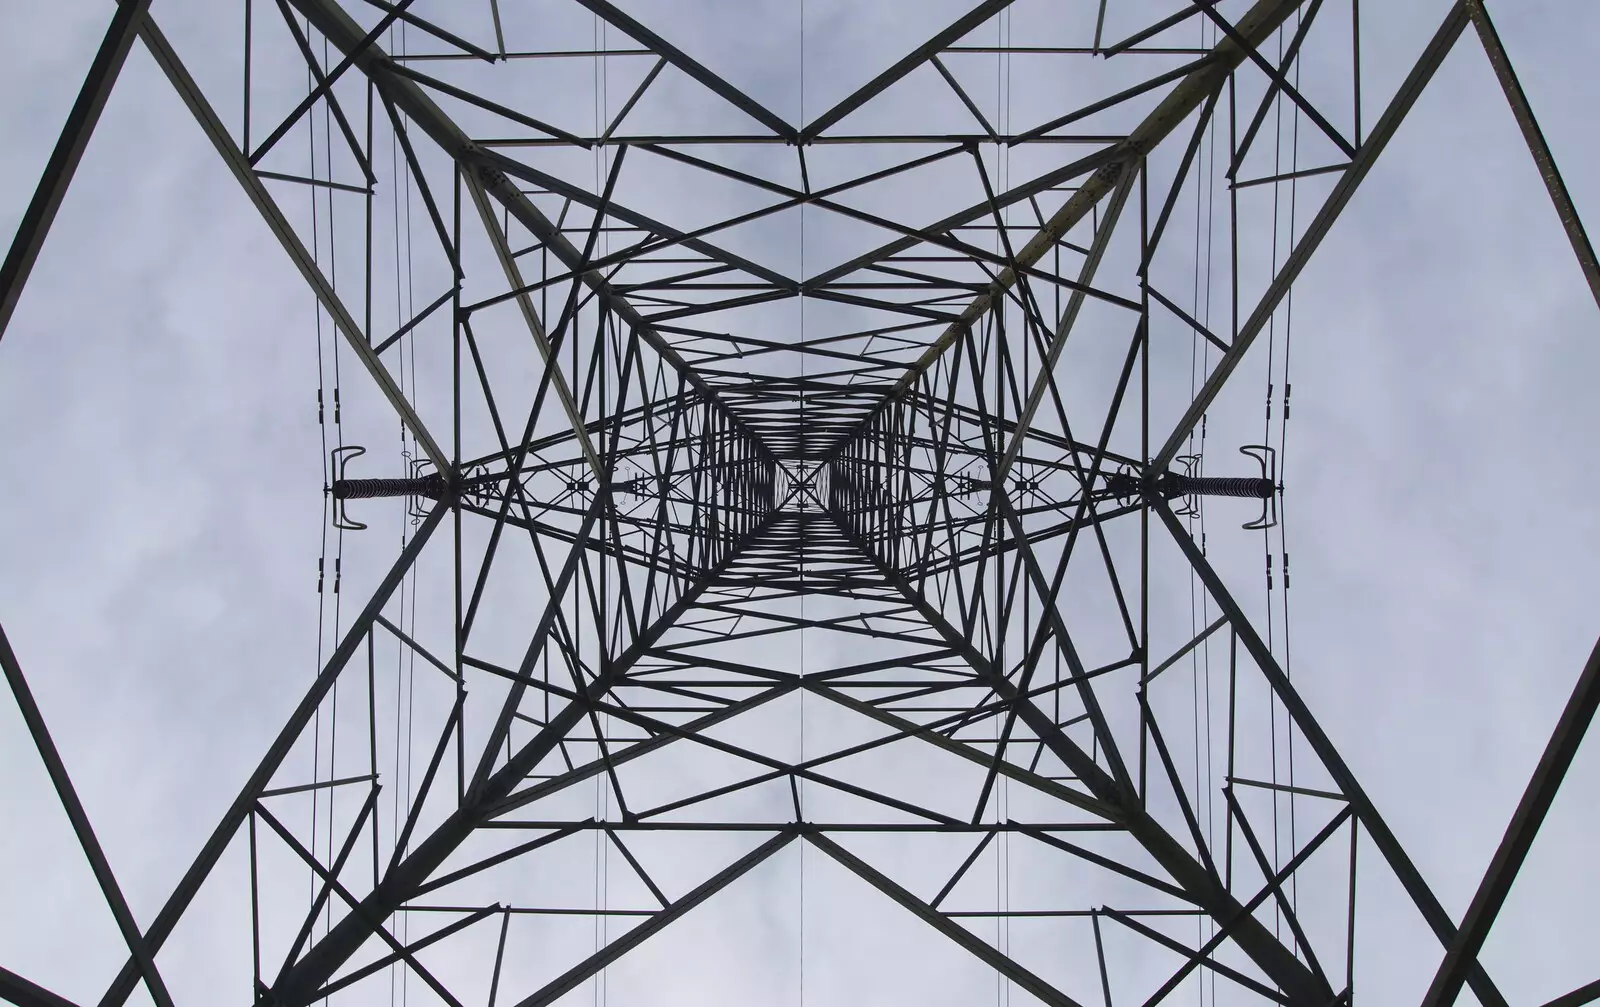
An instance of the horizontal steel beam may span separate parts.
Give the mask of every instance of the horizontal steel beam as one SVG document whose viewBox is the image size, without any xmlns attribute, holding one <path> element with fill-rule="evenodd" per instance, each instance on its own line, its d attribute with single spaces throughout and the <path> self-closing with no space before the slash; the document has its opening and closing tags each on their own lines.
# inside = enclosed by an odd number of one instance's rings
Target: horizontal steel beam
<svg viewBox="0 0 1600 1007">
<path fill-rule="evenodd" d="M 926 903 L 827 836 L 808 829 L 805 834 L 807 841 L 883 894 L 946 936 L 1025 991 L 1051 1007 L 1083 1007 L 1080 1003 L 1041 978 L 964 927 Z"/>
<path fill-rule="evenodd" d="M 808 123 L 800 133 L 801 142 L 809 142 L 870 101 L 988 20 L 1011 5 L 1014 0 L 985 0 L 910 53 Z"/>
<path fill-rule="evenodd" d="M 518 1002 L 517 1007 L 547 1007 L 637 946 L 769 859 L 795 838 L 796 830 L 789 828 L 772 837 L 665 908 L 612 942 L 535 993 Z"/>
</svg>

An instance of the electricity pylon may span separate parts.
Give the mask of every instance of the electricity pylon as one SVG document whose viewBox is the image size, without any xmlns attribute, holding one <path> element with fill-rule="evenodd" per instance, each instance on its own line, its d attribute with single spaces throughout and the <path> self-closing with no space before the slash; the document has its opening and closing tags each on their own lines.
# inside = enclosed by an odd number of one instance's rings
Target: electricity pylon
<svg viewBox="0 0 1600 1007">
<path fill-rule="evenodd" d="M 1440 945 L 1429 1005 L 1449 1004 L 1465 983 L 1483 1005 L 1508 1003 L 1476 956 L 1600 697 L 1593 657 L 1467 915 L 1452 920 L 1297 690 L 1275 642 L 1214 564 L 1205 536 L 1267 541 L 1268 613 L 1288 588 L 1287 550 L 1273 551 L 1289 381 L 1268 362 L 1266 436 L 1204 452 L 1211 412 L 1253 348 L 1278 337 L 1294 283 L 1461 36 L 1483 45 L 1598 301 L 1600 268 L 1488 16 L 1478 1 L 1454 3 L 1392 95 L 1362 107 L 1356 0 L 1062 5 L 985 0 L 863 83 L 833 95 L 803 52 L 752 92 L 690 54 L 693 39 L 601 0 L 543 5 L 243 0 L 244 43 L 229 63 L 241 95 L 206 94 L 156 23 L 161 5 L 123 0 L 0 277 L 1 334 L 126 54 L 138 42 L 152 55 L 316 297 L 326 360 L 355 359 L 371 385 L 318 399 L 336 439 L 324 490 L 335 528 L 400 527 L 405 543 L 364 600 L 352 597 L 308 690 L 154 920 L 133 919 L 4 639 L 0 660 L 131 952 L 101 1005 L 120 1007 L 139 986 L 168 1004 L 159 953 L 205 885 L 234 885 L 255 974 L 215 998 L 281 1005 L 379 1001 L 403 974 L 410 996 L 447 1003 L 555 1004 L 750 874 L 804 847 L 990 966 L 1018 995 L 1052 1005 L 1156 1001 L 1197 989 L 1212 1002 L 1350 1003 L 1358 850 L 1365 843 Z M 395 453 L 343 441 L 350 412 L 382 413 L 403 430 Z M 606 873 L 607 896 L 584 901 L 554 879 L 578 863 Z M 571 918 L 602 928 L 588 953 L 569 954 L 550 928 Z M 25 1006 L 66 1001 L 3 970 L 0 995 Z M 248 844 L 248 879 L 218 877 L 223 852 Z M 1010 929 L 1045 920 L 1044 944 Z M 357 578 L 336 564 L 320 590 Z"/>
</svg>

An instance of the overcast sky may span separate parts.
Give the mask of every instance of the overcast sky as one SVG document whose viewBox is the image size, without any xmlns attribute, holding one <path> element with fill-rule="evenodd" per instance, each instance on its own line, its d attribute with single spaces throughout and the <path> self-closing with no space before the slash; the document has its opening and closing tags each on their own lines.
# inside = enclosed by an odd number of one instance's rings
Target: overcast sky
<svg viewBox="0 0 1600 1007">
<path fill-rule="evenodd" d="M 146 925 L 300 694 L 316 661 L 321 449 L 315 419 L 316 354 L 311 296 L 149 57 L 136 45 L 0 351 L 0 576 L 0 616 L 136 915 Z M 1452 915 L 1459 919 L 1600 626 L 1600 513 L 1588 434 L 1600 419 L 1590 377 L 1600 365 L 1596 310 L 1481 51 L 1466 35 L 1296 287 L 1288 494 L 1295 680 Z M 0 713 L 0 963 L 83 1004 L 97 998 L 126 953 L 9 698 Z M 1600 868 L 1591 853 L 1600 765 L 1592 741 L 1581 754 L 1484 955 L 1513 1004 L 1538 1004 L 1593 978 Z M 985 1002 L 995 991 L 982 966 L 863 887 L 811 879 L 806 1003 Z M 795 861 L 779 876 L 702 908 L 682 937 L 613 982 L 613 1000 L 799 1003 Z M 112 9 L 96 0 L 47 5 L 0 0 L 0 219 L 18 220 Z M 1492 9 L 1581 212 L 1600 206 L 1592 115 L 1600 90 L 1591 59 L 1600 8 L 1540 0 Z M 791 119 L 798 118 L 798 6 L 649 2 L 623 6 Z M 805 16 L 808 117 L 906 50 L 966 4 L 906 15 L 907 4 L 811 4 Z M 161 960 L 180 1003 L 242 999 L 235 888 L 203 896 Z M 1355 975 L 1365 1003 L 1416 1003 L 1440 952 L 1420 921 L 1397 910 L 1364 916 Z M 157 0 L 160 23 L 231 122 L 237 100 L 237 9 Z M 1444 11 L 1439 0 L 1416 0 L 1384 13 L 1363 38 L 1369 126 Z M 1209 530 L 1217 564 L 1259 608 L 1261 555 L 1254 541 L 1230 544 L 1231 510 Z M 394 553 L 374 532 L 351 563 L 353 585 L 371 585 Z M 1363 902 L 1400 907 L 1393 885 L 1364 846 Z M 1218 415 L 1259 415 L 1260 372 Z M 393 438 L 389 415 L 353 407 L 361 436 Z M 738 963 L 711 988 L 685 977 L 692 961 Z M 668 991 L 649 983 L 647 967 L 678 969 Z"/>
</svg>

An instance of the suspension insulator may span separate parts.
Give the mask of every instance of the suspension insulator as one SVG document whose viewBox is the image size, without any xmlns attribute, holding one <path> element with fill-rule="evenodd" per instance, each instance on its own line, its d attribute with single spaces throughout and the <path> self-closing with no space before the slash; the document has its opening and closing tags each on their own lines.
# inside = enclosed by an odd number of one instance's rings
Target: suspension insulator
<svg viewBox="0 0 1600 1007">
<path fill-rule="evenodd" d="M 437 473 L 430 475 L 407 479 L 385 478 L 339 479 L 332 484 L 332 497 L 342 500 L 405 497 L 417 496 L 435 500 L 443 499 L 447 492 L 447 482 Z"/>
<path fill-rule="evenodd" d="M 1277 488 L 1271 479 L 1256 477 L 1197 477 L 1167 471 L 1154 478 L 1154 489 L 1165 499 L 1192 496 L 1215 496 L 1267 500 L 1274 496 Z M 1150 483 L 1131 473 L 1119 472 L 1108 477 L 1106 486 L 1109 495 L 1122 499 L 1140 496 Z"/>
<path fill-rule="evenodd" d="M 1261 499 L 1271 499 L 1277 490 L 1272 480 L 1258 477 L 1196 477 L 1169 472 L 1159 477 L 1158 486 L 1162 495 L 1167 498 L 1193 495 Z"/>
</svg>

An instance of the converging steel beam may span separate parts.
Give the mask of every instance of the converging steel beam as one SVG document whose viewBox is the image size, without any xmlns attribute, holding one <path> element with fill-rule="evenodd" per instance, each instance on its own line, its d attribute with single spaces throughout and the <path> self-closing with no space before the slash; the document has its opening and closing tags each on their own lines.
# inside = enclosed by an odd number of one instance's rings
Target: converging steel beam
<svg viewBox="0 0 1600 1007">
<path fill-rule="evenodd" d="M 1363 139 L 1359 2 L 1349 7 L 1354 126 L 1349 142 L 1298 89 L 1301 52 L 1324 0 L 1242 0 L 1227 19 L 1218 0 L 1176 0 L 1184 9 L 1102 48 L 1103 0 L 1091 49 L 991 35 L 1013 0 L 959 0 L 955 19 L 813 119 L 790 122 L 609 0 L 572 2 L 639 46 L 507 46 L 494 0 L 495 53 L 407 12 L 407 1 L 275 0 L 311 81 L 253 154 L 240 145 L 139 0 L 119 5 L 0 270 L 1 339 L 135 36 L 139 37 L 428 460 L 384 478 L 329 480 L 331 501 L 403 497 L 422 519 L 316 676 L 146 929 L 133 916 L 1 627 L 0 668 L 130 953 L 97 1007 L 121 1007 L 145 985 L 155 1007 L 172 1007 L 156 963 L 179 925 L 249 839 L 252 926 L 277 960 L 250 992 L 260 1007 L 309 1007 L 403 962 L 447 1004 L 464 1004 L 417 955 L 498 914 L 500 936 L 487 996 L 496 1003 L 508 950 L 550 967 L 504 1001 L 516 1007 L 557 1007 L 634 950 L 801 839 L 1049 1007 L 1084 1007 L 1053 983 L 1092 991 L 1095 965 L 1046 981 L 961 918 L 1079 917 L 1091 923 L 1103 998 L 1113 1000 L 1101 925 L 1111 920 L 1179 958 L 1151 977 L 1153 1006 L 1209 968 L 1273 1003 L 1341 1007 L 1317 937 L 1344 925 L 1344 969 L 1355 969 L 1356 853 L 1362 827 L 1445 951 L 1422 1007 L 1452 1007 L 1466 985 L 1484 1007 L 1508 1007 L 1478 958 L 1600 704 L 1600 646 L 1597 642 L 1458 928 L 1180 517 L 1203 496 L 1277 501 L 1277 469 L 1262 456 L 1262 479 L 1204 477 L 1177 458 L 1469 24 L 1473 24 L 1598 306 L 1600 263 L 1482 0 L 1439 0 L 1450 11 Z M 1212 332 L 1152 286 L 1147 272 L 1220 108 L 1237 85 L 1265 91 L 1226 172 L 1202 176 L 1225 190 L 1327 173 L 1327 195 L 1227 333 Z M 266 186 L 274 179 L 366 195 L 368 280 L 373 250 L 372 133 L 386 114 L 397 144 L 394 253 L 402 253 L 401 200 L 421 201 L 455 283 L 391 335 L 361 330 L 357 305 Z M 1234 704 L 1228 705 L 1227 818 L 1208 827 L 1202 769 L 1218 760 L 1195 706 L 1192 756 L 1177 744 L 1150 682 L 1199 654 L 1212 635 L 1247 655 L 1333 782 L 1324 790 L 1279 785 L 1233 760 Z M 1074 100 L 1020 128 L 985 117 L 941 53 L 1121 55 L 1161 56 L 1088 104 Z M 1136 887 L 1153 901 L 1115 909 L 1058 899 L 1031 909 L 940 910 L 996 836 L 1014 833 Z M 641 56 L 642 79 L 605 129 L 567 131 L 533 117 L 540 110 L 471 83 L 525 81 L 500 61 Z M 379 822 L 377 625 L 448 682 L 455 704 L 415 750 L 397 734 L 394 769 L 427 766 Z M 492 901 L 481 889 L 576 836 L 612 842 L 654 899 L 642 908 Z M 1091 297 L 1127 311 L 1132 336 L 1095 444 L 1074 439 L 1063 352 Z M 738 254 L 739 236 L 807 205 L 830 220 L 887 234 L 809 276 Z M 1152 299 L 1221 352 L 1170 434 L 1149 431 Z M 455 410 L 437 441 L 380 355 L 453 305 Z M 1171 534 L 1217 619 L 1157 664 L 1151 648 L 1151 516 Z M 914 748 L 974 765 L 954 815 L 881 784 L 857 785 L 828 774 L 870 753 Z M 383 616 L 446 516 L 455 516 L 453 647 Z M 299 773 L 292 764 L 364 647 L 370 764 Z M 844 834 L 984 836 L 958 870 L 915 892 L 849 849 Z M 739 135 L 613 135 L 661 74 L 684 74 L 707 109 L 757 123 Z M 790 761 L 727 736 L 809 693 L 866 732 Z M 1318 126 L 1348 161 L 1239 181 L 1235 174 L 1275 102 Z M 845 136 L 840 126 L 922 75 L 966 106 L 949 131 Z M 325 102 L 366 184 L 255 170 Z M 531 400 L 499 398 L 472 320 L 514 299 L 538 356 Z M 985 201 L 951 200 L 915 225 L 871 191 L 971 155 Z M 263 823 L 314 874 L 310 906 L 285 920 L 258 911 L 257 826 Z M 1234 785 L 1334 801 L 1338 814 L 1282 851 L 1247 819 Z M 653 215 L 614 201 L 638 186 L 643 158 L 756 200 L 731 217 L 700 197 Z M 1178 165 L 1125 297 L 1101 273 L 1153 162 Z M 506 946 L 515 914 L 631 919 L 618 939 L 559 961 L 542 945 Z M 700 871 L 652 878 L 624 841 L 689 833 L 749 837 Z M 1349 867 L 1326 916 L 1289 882 L 1348 825 Z M 366 803 L 299 836 L 266 806 L 279 794 L 342 802 L 361 782 Z M 810 156 L 830 144 L 908 144 L 892 165 L 837 181 Z M 756 768 L 651 793 L 660 753 L 734 760 Z M 1067 150 L 1019 185 L 989 171 L 983 145 Z M 1098 547 L 1102 619 L 1087 641 L 1072 612 L 1097 603 L 1068 582 L 1069 562 Z M 462 214 L 478 217 L 495 256 L 481 292 L 464 278 Z M 1145 421 L 1137 456 L 1107 450 L 1143 362 Z M 809 630 L 865 650 L 815 667 L 781 649 Z M 797 149 L 799 183 L 770 180 L 731 150 Z M 879 812 L 808 820 L 806 785 L 837 791 Z M 0 998 L 25 1007 L 77 1006 L 0 967 Z M 367 88 L 366 148 L 334 100 L 335 82 Z M 482 605 L 492 576 L 533 581 L 532 606 Z M 446 45 L 390 55 L 383 32 L 403 20 Z M 1140 560 L 1132 588 L 1101 522 L 1138 512 L 1118 550 Z M 808 299 L 823 309 L 793 341 L 778 309 Z M 423 170 L 428 156 L 455 187 L 453 228 Z M 1144 915 L 1211 922 L 1204 940 L 1182 941 Z M 496 551 L 523 530 L 535 565 L 518 575 Z M 618 814 L 573 812 L 568 799 L 587 780 Z M 480 560 L 464 559 L 463 521 L 492 520 Z M 248 3 L 244 52 L 245 148 L 255 88 Z M 1001 778 L 1029 788 L 1021 821 L 1005 813 Z M 781 803 L 749 817 L 717 809 L 771 792 Z M 505 655 L 468 643 L 501 638 L 508 618 L 521 645 Z M 1214 46 L 1162 41 L 1185 18 Z M 1546 1006 L 1572 1007 L 1600 997 L 1597 981 Z M 559 164 L 599 158 L 590 183 Z M 1106 853 L 1079 843 L 1079 833 L 1110 839 Z M 534 131 L 492 139 L 495 122 Z M 543 91 L 559 122 L 573 109 Z"/>
<path fill-rule="evenodd" d="M 919 739 L 944 751 L 986 768 L 994 764 L 996 772 L 1021 784 L 1111 822 L 1120 824 L 1122 816 L 1120 807 L 1106 803 L 1092 796 L 1069 788 L 1059 782 L 1003 759 L 996 765 L 992 754 L 933 729 L 902 718 L 876 705 L 848 696 L 842 691 L 822 684 L 809 677 L 803 684 L 807 690 L 858 714 L 874 719 L 902 735 Z"/>
<path fill-rule="evenodd" d="M 381 612 L 448 511 L 448 504 L 437 504 L 419 526 L 362 611 L 357 616 L 237 796 L 224 813 L 218 825 L 143 936 L 153 956 L 169 936 L 271 780 L 351 658 L 355 655 Z M 139 977 L 138 959 L 129 959 L 99 1002 L 99 1007 L 117 1007 L 126 1001 Z"/>
<path fill-rule="evenodd" d="M 1324 1007 L 1334 994 L 1261 923 L 1242 911 L 1240 903 L 1222 884 L 1220 879 L 1173 838 L 1136 800 L 1130 802 L 1125 788 L 1033 701 L 1020 695 L 1019 689 L 984 657 L 975 646 L 908 582 L 848 531 L 848 526 L 835 515 L 835 521 L 886 582 L 900 593 L 919 615 L 977 673 L 982 684 L 993 690 L 1001 701 L 1015 706 L 1019 719 L 1066 766 L 1101 803 L 1118 809 L 1117 820 L 1167 873 L 1191 901 L 1224 926 L 1234 926 L 1233 942 L 1289 995 L 1292 1003 Z"/>
<path fill-rule="evenodd" d="M 1036 411 L 1055 384 L 1055 368 L 1087 296 L 1082 289 L 1074 289 L 1059 319 L 1047 349 L 1038 362 L 1038 371 L 1027 399 L 1016 421 L 1016 426 L 991 479 L 997 486 L 1004 482 L 1022 449 L 1025 438 Z M 1100 221 L 1088 255 L 1080 268 L 1079 283 L 1086 286 L 1092 283 L 1122 212 L 1134 182 L 1145 169 L 1142 163 L 1123 165 L 1122 176 Z"/>
<path fill-rule="evenodd" d="M 1249 54 L 1231 37 L 1224 37 L 1199 67 L 1186 76 L 1139 125 L 1109 151 L 1108 163 L 1082 182 L 1068 200 L 1014 256 L 1015 267 L 1006 266 L 983 292 L 974 297 L 933 343 L 904 371 L 887 394 L 861 420 L 854 432 L 866 431 L 873 417 L 914 387 L 923 375 L 1019 281 L 1019 271 L 1033 267 L 1070 229 L 1084 219 L 1100 201 L 1117 190 L 1123 176 L 1226 82 L 1229 75 L 1247 60 Z M 1302 0 L 1259 0 L 1234 26 L 1241 36 L 1257 45 L 1286 20 Z M 840 438 L 840 448 L 850 437 Z"/>
<path fill-rule="evenodd" d="M 1465 0 L 1465 6 L 1549 194 L 1596 303 L 1600 306 L 1600 262 L 1590 241 L 1523 89 L 1482 0 Z"/>
<path fill-rule="evenodd" d="M 508 282 L 513 290 L 518 291 L 516 300 L 543 364 L 550 373 L 550 380 L 559 401 L 571 424 L 581 452 L 601 485 L 609 482 L 606 470 L 593 445 L 580 410 L 556 358 L 542 321 L 534 307 L 519 267 L 482 185 L 475 174 L 466 174 L 465 183 Z"/>
<path fill-rule="evenodd" d="M 1014 0 L 984 0 L 966 14 L 880 74 L 824 112 L 804 127 L 800 134 L 801 142 L 808 142 L 817 138 L 828 129 L 906 76 L 1010 5 Z"/>
<path fill-rule="evenodd" d="M 0 625 L 0 665 L 32 740 L 104 897 L 151 997 L 159 1007 L 172 1007 L 172 999 L 154 962 L 154 949 L 141 932 L 111 868 L 25 678 L 4 629 Z"/>
<path fill-rule="evenodd" d="M 339 330 L 417 442 L 439 471 L 451 471 L 452 464 L 385 366 L 311 252 L 307 249 L 205 96 L 151 16 L 144 17 L 138 31 L 143 41 L 285 251 L 287 252 Z"/>
<path fill-rule="evenodd" d="M 1312 221 L 1295 246 L 1246 321 L 1148 468 L 1159 473 L 1169 467 L 1188 435 L 1212 403 L 1257 336 L 1268 326 L 1280 303 L 1349 202 L 1465 28 L 1468 19 L 1463 3 L 1458 0 L 1451 8 L 1438 30 Z"/>
<path fill-rule="evenodd" d="M 1220 41 L 1204 64 L 1178 83 L 1162 102 L 1117 146 L 1119 159 L 1089 178 L 1016 254 L 1015 260 L 1023 269 L 1035 265 L 1070 229 L 1090 214 L 1091 209 L 1116 189 L 1129 164 L 1153 150 L 1246 60 L 1247 52 L 1230 37 Z M 961 314 L 900 378 L 891 398 L 914 386 L 916 380 L 1018 280 L 1016 271 L 1009 268 L 1001 272 L 989 289 L 972 300 Z M 1286 20 L 1302 0 L 1259 0 L 1235 25 L 1240 34 L 1257 45 Z"/>
<path fill-rule="evenodd" d="M 485 773 L 501 744 L 505 715 L 495 730 L 464 801 L 432 832 L 383 875 L 376 887 L 283 975 L 272 991 L 273 1003 L 292 1007 L 312 1003 L 337 970 L 367 941 L 374 925 L 380 926 L 423 885 L 444 862 L 497 811 L 540 762 L 552 752 L 590 713 L 590 705 L 604 698 L 667 630 L 671 629 L 748 542 L 765 526 L 764 522 L 728 550 L 719 567 L 707 571 L 633 641 L 616 659 L 605 664 L 600 674 L 560 710 L 492 774 Z M 531 653 L 544 642 L 536 637 Z"/>
<path fill-rule="evenodd" d="M 1494 856 L 1423 1001 L 1422 1007 L 1447 1007 L 1454 1003 L 1500 910 L 1569 769 L 1600 704 L 1600 642 L 1597 642 L 1561 715 Z"/>
<path fill-rule="evenodd" d="M 1421 874 L 1283 670 L 1269 648 L 1243 612 L 1203 552 L 1173 512 L 1166 500 L 1156 493 L 1146 493 L 1146 502 L 1166 527 L 1222 613 L 1226 615 L 1240 644 L 1245 648 L 1301 732 L 1302 736 L 1330 775 L 1428 925 L 1447 949 L 1455 943 L 1458 931 Z M 1468 980 L 1481 1003 L 1490 1007 L 1506 1007 L 1506 1001 L 1485 971 L 1474 960 Z"/>
<path fill-rule="evenodd" d="M 583 551 L 604 506 L 604 490 L 597 492 L 575 535 L 566 560 L 553 581 L 548 582 L 546 605 L 535 627 L 528 647 L 518 670 L 518 680 L 509 690 L 497 719 L 487 738 L 479 763 L 469 782 L 469 791 L 476 791 L 490 775 L 498 752 L 510 733 L 516 713 L 526 692 L 525 682 L 536 662 L 549 645 L 551 631 L 561 612 L 561 604 L 583 557 Z"/>
<path fill-rule="evenodd" d="M 576 0 L 579 4 L 622 31 L 690 77 L 703 85 L 786 141 L 795 142 L 798 138 L 798 131 L 779 116 L 679 49 L 607 0 Z"/>
<path fill-rule="evenodd" d="M 721 409 L 727 408 L 717 391 L 649 323 L 629 301 L 612 290 L 607 279 L 586 262 L 583 255 L 506 174 L 517 169 L 517 163 L 474 142 L 457 123 L 442 110 L 415 81 L 397 72 L 398 63 L 376 44 L 367 42 L 365 31 L 341 8 L 328 0 L 289 0 L 342 54 L 353 59 L 356 67 L 369 77 L 392 102 L 468 174 L 474 176 L 486 191 L 570 270 L 580 275 L 583 283 L 605 298 L 609 308 L 638 332 L 640 338 L 675 369 L 684 374 L 687 381 Z M 731 409 L 728 413 L 735 426 L 755 436 Z M 614 204 L 607 211 L 615 215 L 624 212 Z"/>
<path fill-rule="evenodd" d="M 76 1004 L 0 966 L 0 997 L 19 1007 L 79 1007 Z"/>
<path fill-rule="evenodd" d="M 0 267 L 0 340 L 3 336 L 29 276 L 107 100 L 148 9 L 150 0 L 122 0 L 99 48 L 31 200 L 23 214 L 9 250 Z"/>
</svg>

